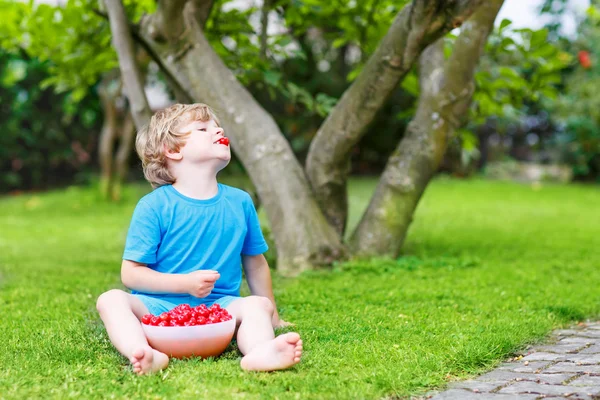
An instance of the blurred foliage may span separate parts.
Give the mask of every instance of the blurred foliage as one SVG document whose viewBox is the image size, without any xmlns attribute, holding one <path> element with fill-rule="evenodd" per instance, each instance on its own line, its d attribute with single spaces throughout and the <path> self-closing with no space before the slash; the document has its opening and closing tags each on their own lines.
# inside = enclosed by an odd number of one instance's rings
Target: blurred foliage
<svg viewBox="0 0 600 400">
<path fill-rule="evenodd" d="M 555 44 L 548 41 L 548 30 L 544 28 L 539 30 L 511 28 L 511 21 L 504 19 L 495 27 L 486 44 L 485 52 L 481 59 L 475 76 L 476 88 L 466 125 L 458 131 L 458 136 L 453 139 L 461 144 L 460 163 L 463 168 L 478 161 L 481 155 L 478 131 L 490 119 L 495 120 L 494 127 L 504 135 L 520 131 L 511 129 L 511 125 L 518 124 L 529 116 L 539 113 L 538 103 L 547 100 L 552 101 L 558 97 L 563 72 L 570 64 L 573 58 L 570 54 L 562 50 Z M 512 141 L 518 141 L 522 138 L 512 137 Z"/>
<path fill-rule="evenodd" d="M 327 2 L 312 0 L 269 0 L 265 10 L 254 1 L 248 8 L 239 7 L 231 0 L 216 0 L 206 27 L 207 37 L 218 54 L 267 111 L 272 114 L 302 162 L 316 132 L 337 101 L 361 70 L 387 31 L 395 16 L 409 1 L 373 0 L 334 0 Z M 4 19 L 0 27 L 0 48 L 11 54 L 23 54 L 31 61 L 43 66 L 45 73 L 23 78 L 41 91 L 53 89 L 61 99 L 54 112 L 67 118 L 79 117 L 86 108 L 80 104 L 91 95 L 103 74 L 117 66 L 117 57 L 110 43 L 110 29 L 97 0 L 68 0 L 61 6 L 0 0 L 0 12 Z M 492 33 L 476 75 L 476 89 L 467 125 L 458 132 L 454 141 L 461 164 L 471 163 L 479 157 L 479 129 L 493 118 L 498 129 L 542 110 L 541 103 L 556 98 L 567 66 L 574 64 L 573 52 L 552 41 L 553 30 L 511 29 L 510 21 L 504 20 Z M 390 153 L 395 148 L 414 113 L 418 91 L 417 71 L 412 71 L 381 109 L 361 142 L 352 152 L 353 173 L 377 173 L 383 168 Z M 126 10 L 132 23 L 139 22 L 142 15 L 154 11 L 154 0 L 125 1 Z M 262 12 L 268 13 L 269 26 L 266 47 L 261 48 Z M 4 68 L 7 82 L 18 77 L 19 68 Z M 57 144 L 65 148 L 50 148 L 49 152 L 68 153 L 68 143 Z M 455 36 L 447 35 L 447 51 L 451 52 Z M 16 147 L 20 133 L 13 132 L 8 137 Z M 3 154 L 0 163 L 8 162 Z"/>
<path fill-rule="evenodd" d="M 40 82 L 51 76 L 47 64 L 36 59 L 30 59 L 24 52 L 10 53 L 0 48 L 0 138 L 0 188 L 0 192 L 17 189 L 40 188 L 84 180 L 94 160 L 93 151 L 99 129 L 100 115 L 100 107 L 97 100 L 88 90 L 78 102 L 77 110 L 73 109 L 69 94 L 58 94 L 49 88 L 40 86 Z"/>
<path fill-rule="evenodd" d="M 578 35 L 576 40 L 572 41 L 563 40 L 561 45 L 577 56 L 569 73 L 565 78 L 564 90 L 556 102 L 548 104 L 563 124 L 563 128 L 556 136 L 557 145 L 563 150 L 564 159 L 573 166 L 574 173 L 581 178 L 600 180 L 600 29 L 600 5 L 591 5 L 587 11 L 585 20 L 578 27 Z"/>
</svg>

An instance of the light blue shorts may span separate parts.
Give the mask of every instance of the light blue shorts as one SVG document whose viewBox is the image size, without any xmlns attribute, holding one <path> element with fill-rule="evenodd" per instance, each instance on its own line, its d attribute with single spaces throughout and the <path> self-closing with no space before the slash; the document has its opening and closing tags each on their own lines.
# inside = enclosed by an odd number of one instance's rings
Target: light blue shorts
<svg viewBox="0 0 600 400">
<path fill-rule="evenodd" d="M 222 308 L 226 308 L 232 302 L 241 298 L 242 297 L 230 296 L 225 296 L 221 297 L 216 300 L 202 301 L 206 299 L 197 298 L 196 301 L 190 302 L 189 298 L 184 298 L 179 302 L 177 296 L 171 299 L 163 298 L 158 298 L 136 293 L 132 295 L 141 300 L 148 309 L 151 314 L 155 315 L 159 315 L 164 312 L 168 312 L 180 304 L 186 303 L 193 307 L 201 304 L 205 304 L 208 307 L 214 304 L 219 304 Z"/>
</svg>

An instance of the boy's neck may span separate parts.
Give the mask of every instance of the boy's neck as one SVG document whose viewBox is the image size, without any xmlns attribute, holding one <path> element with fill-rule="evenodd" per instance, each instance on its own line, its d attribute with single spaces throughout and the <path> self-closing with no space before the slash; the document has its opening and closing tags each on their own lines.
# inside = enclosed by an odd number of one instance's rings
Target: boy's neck
<svg viewBox="0 0 600 400">
<path fill-rule="evenodd" d="M 198 168 L 193 170 L 183 171 L 177 171 L 176 182 L 172 185 L 176 190 L 185 196 L 200 200 L 210 199 L 218 194 L 216 174 L 212 169 L 206 169 Z"/>
</svg>

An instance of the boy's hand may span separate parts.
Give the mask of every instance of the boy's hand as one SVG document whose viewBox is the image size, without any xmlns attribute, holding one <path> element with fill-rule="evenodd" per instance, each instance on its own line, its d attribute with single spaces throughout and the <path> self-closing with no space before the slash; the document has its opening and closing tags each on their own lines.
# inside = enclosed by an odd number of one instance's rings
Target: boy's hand
<svg viewBox="0 0 600 400">
<path fill-rule="evenodd" d="M 220 274 L 214 270 L 201 270 L 199 271 L 195 271 L 187 274 L 186 279 L 187 283 L 186 285 L 188 293 L 194 297 L 203 298 L 209 295 L 213 289 L 216 281 L 220 278 Z"/>
</svg>

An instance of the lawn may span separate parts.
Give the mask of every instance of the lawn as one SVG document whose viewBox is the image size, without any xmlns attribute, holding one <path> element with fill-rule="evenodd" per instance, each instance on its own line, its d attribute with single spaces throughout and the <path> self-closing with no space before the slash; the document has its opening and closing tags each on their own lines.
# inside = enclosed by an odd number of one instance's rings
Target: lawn
<svg viewBox="0 0 600 400">
<path fill-rule="evenodd" d="M 296 323 L 306 345 L 302 364 L 288 371 L 273 373 L 244 373 L 238 368 L 240 354 L 232 347 L 219 359 L 173 361 L 168 369 L 154 376 L 134 377 L 124 359 L 111 346 L 95 311 L 96 296 L 108 289 L 121 287 L 119 277 L 120 258 L 131 211 L 146 187 L 131 186 L 126 189 L 126 200 L 119 204 L 103 204 L 92 189 L 80 188 L 0 199 L 0 398 L 12 399 L 197 398 L 366 399 L 409 397 L 488 369 L 530 343 L 542 340 L 552 329 L 600 315 L 600 191 L 597 186 L 525 185 L 477 180 L 463 181 L 441 178 L 432 182 L 419 206 L 401 258 L 397 260 L 375 260 L 336 265 L 331 271 L 309 272 L 296 279 L 275 278 L 275 292 L 283 319 Z M 351 187 L 351 225 L 355 225 L 375 185 L 373 180 L 353 180 Z"/>
</svg>

